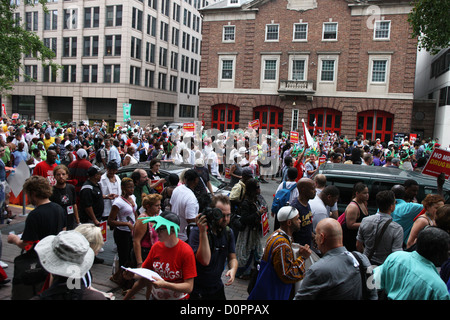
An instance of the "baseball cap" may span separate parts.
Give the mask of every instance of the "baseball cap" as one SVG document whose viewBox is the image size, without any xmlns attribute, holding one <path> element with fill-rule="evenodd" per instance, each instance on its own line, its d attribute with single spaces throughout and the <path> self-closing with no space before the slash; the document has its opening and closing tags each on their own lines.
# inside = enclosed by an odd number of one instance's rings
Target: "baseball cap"
<svg viewBox="0 0 450 320">
<path fill-rule="evenodd" d="M 278 211 L 277 216 L 279 222 L 287 221 L 297 216 L 298 214 L 298 210 L 295 208 L 291 206 L 284 206 Z"/>
</svg>

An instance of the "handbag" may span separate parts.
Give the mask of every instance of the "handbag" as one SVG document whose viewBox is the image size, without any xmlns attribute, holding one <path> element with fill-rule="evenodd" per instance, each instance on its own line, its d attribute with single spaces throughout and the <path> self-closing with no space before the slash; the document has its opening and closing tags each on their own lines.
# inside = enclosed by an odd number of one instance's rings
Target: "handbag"
<svg viewBox="0 0 450 320">
<path fill-rule="evenodd" d="M 26 252 L 21 254 L 14 259 L 14 273 L 12 283 L 12 300 L 27 300 L 38 294 L 39 291 L 44 284 L 49 274 L 42 266 L 38 256 L 34 249 L 31 249 Z"/>
<path fill-rule="evenodd" d="M 259 271 L 257 277 L 256 282 L 251 292 L 248 297 L 248 300 L 288 300 L 292 289 L 292 284 L 284 284 L 278 276 L 273 266 L 271 261 L 273 243 L 277 240 L 275 240 L 270 247 L 270 251 L 268 257 L 268 261 L 261 260 L 259 267 Z"/>
</svg>

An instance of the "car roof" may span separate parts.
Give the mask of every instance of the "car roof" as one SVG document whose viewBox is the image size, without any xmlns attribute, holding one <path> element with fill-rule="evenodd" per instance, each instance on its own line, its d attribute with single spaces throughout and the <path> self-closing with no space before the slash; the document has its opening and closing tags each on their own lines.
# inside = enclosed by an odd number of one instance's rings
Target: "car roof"
<svg viewBox="0 0 450 320">
<path fill-rule="evenodd" d="M 347 164 L 326 163 L 321 165 L 318 172 L 327 176 L 332 175 L 362 177 L 378 180 L 390 180 L 394 182 L 398 181 L 399 183 L 409 179 L 415 180 L 419 184 L 428 186 L 437 187 L 437 178 L 432 176 L 426 175 L 419 172 L 404 170 L 392 167 L 371 166 Z M 450 190 L 450 182 L 446 180 L 443 187 L 445 189 Z"/>
</svg>

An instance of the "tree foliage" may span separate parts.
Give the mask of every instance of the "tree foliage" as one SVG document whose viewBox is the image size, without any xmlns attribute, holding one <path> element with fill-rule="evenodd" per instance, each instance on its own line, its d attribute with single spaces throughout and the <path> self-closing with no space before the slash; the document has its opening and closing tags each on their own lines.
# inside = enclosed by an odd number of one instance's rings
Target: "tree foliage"
<svg viewBox="0 0 450 320">
<path fill-rule="evenodd" d="M 450 0 L 415 0 L 413 3 L 414 6 L 409 15 L 409 21 L 413 30 L 413 36 L 418 38 L 418 45 L 420 49 L 424 49 L 433 54 L 438 53 L 441 49 L 449 47 L 450 43 Z"/>
<path fill-rule="evenodd" d="M 45 65 L 51 65 L 54 67 L 59 67 L 52 60 L 55 56 L 52 50 L 46 47 L 42 41 L 36 33 L 27 30 L 23 24 L 21 19 L 17 21 L 15 13 L 16 5 L 10 3 L 10 0 L 0 0 L 0 91 L 1 95 L 11 90 L 13 85 L 17 80 L 23 69 L 23 56 L 27 54 L 36 59 Z M 45 7 L 46 0 L 40 0 L 41 4 Z"/>
</svg>

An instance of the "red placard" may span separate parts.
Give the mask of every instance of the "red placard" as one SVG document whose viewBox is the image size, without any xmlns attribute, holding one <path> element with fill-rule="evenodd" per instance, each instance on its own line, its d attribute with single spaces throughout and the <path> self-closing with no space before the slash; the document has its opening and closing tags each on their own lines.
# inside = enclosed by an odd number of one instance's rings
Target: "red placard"
<svg viewBox="0 0 450 320">
<path fill-rule="evenodd" d="M 263 237 L 266 236 L 269 232 L 270 228 L 269 224 L 268 215 L 267 211 L 261 215 L 261 219 L 262 229 Z"/>
<path fill-rule="evenodd" d="M 106 242 L 107 240 L 107 221 L 104 221 L 100 223 L 99 227 L 101 228 L 101 232 L 103 237 L 103 241 Z"/>
<path fill-rule="evenodd" d="M 250 121 L 248 124 L 249 127 L 253 129 L 258 129 L 260 125 L 259 119 L 255 119 L 257 120 Z"/>
<path fill-rule="evenodd" d="M 163 190 L 164 189 L 164 185 L 162 183 L 160 184 L 154 188 L 158 193 L 161 193 Z M 151 184 L 154 184 L 158 182 L 160 180 L 153 180 L 152 179 Z"/>
<path fill-rule="evenodd" d="M 327 156 L 324 155 L 320 156 L 318 160 L 318 164 L 319 166 L 326 162 L 326 157 Z"/>
<path fill-rule="evenodd" d="M 183 125 L 183 129 L 184 131 L 193 132 L 195 131 L 195 123 L 184 123 Z"/>
<path fill-rule="evenodd" d="M 445 175 L 445 179 L 448 179 L 450 176 L 450 152 L 442 149 L 435 148 L 423 170 L 422 173 L 436 177 L 438 177 L 443 171 Z"/>
<path fill-rule="evenodd" d="M 291 131 L 290 136 L 290 142 L 295 143 L 299 143 L 299 133 L 295 131 Z"/>
</svg>

